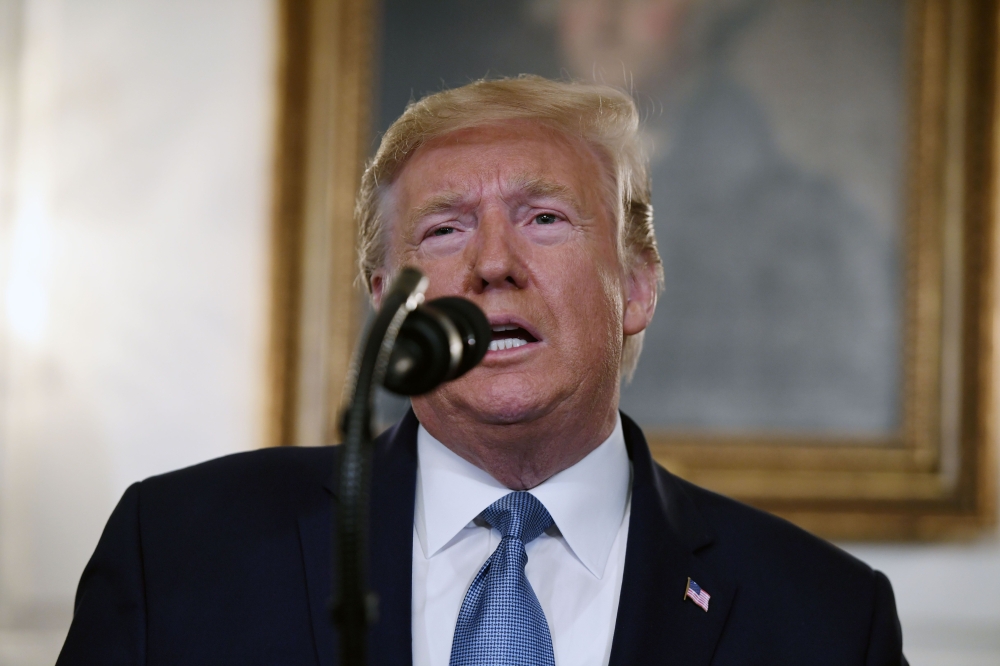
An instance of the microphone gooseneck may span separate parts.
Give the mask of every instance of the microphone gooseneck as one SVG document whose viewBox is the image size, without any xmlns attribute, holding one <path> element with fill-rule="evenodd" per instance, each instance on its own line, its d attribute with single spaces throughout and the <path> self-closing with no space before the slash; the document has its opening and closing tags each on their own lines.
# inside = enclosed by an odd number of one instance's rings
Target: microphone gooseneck
<svg viewBox="0 0 1000 666">
<path fill-rule="evenodd" d="M 372 434 L 373 394 L 376 386 L 382 384 L 391 391 L 404 395 L 417 395 L 429 392 L 444 382 L 457 378 L 479 363 L 487 352 L 493 334 L 486 317 L 478 307 L 461 297 L 444 297 L 422 304 L 429 280 L 415 269 L 404 268 L 388 290 L 355 356 L 345 395 L 351 396 L 341 423 L 344 441 L 338 467 L 334 472 L 338 495 L 333 505 L 336 539 L 333 555 L 333 580 L 337 581 L 336 601 L 331 607 L 332 618 L 339 628 L 342 663 L 347 666 L 365 665 L 368 627 L 377 620 L 378 598 L 366 587 L 367 516 Z"/>
</svg>

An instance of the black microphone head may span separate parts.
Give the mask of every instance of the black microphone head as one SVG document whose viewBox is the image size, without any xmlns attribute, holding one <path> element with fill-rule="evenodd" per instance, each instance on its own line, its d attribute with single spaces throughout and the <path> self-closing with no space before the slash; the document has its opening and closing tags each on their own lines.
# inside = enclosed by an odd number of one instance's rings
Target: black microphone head
<svg viewBox="0 0 1000 666">
<path fill-rule="evenodd" d="M 492 338 L 492 332 L 487 319 L 480 309 L 468 300 L 457 297 L 446 297 L 431 301 L 410 313 L 404 321 L 397 336 L 383 382 L 387 389 L 401 395 L 418 395 L 429 392 L 445 381 L 457 378 L 472 368 L 485 356 Z"/>
<path fill-rule="evenodd" d="M 430 301 L 427 305 L 444 313 L 452 322 L 458 330 L 463 346 L 463 350 L 461 360 L 455 374 L 447 379 L 454 379 L 470 370 L 482 360 L 487 352 L 492 338 L 492 329 L 483 311 L 470 301 L 460 297 L 443 297 Z"/>
</svg>

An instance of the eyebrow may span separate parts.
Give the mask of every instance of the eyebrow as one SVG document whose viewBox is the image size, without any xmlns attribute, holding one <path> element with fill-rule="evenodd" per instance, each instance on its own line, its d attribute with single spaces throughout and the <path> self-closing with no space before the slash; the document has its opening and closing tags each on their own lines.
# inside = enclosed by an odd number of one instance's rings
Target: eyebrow
<svg viewBox="0 0 1000 666">
<path fill-rule="evenodd" d="M 411 211 L 408 217 L 410 222 L 415 222 L 427 216 L 451 211 L 460 206 L 465 197 L 461 193 L 455 192 L 445 192 L 432 197 Z"/>
<path fill-rule="evenodd" d="M 519 177 L 511 180 L 508 187 L 519 195 L 523 195 L 529 198 L 552 198 L 568 204 L 574 208 L 578 213 L 585 214 L 587 210 L 583 203 L 577 196 L 572 189 L 564 185 L 535 177 Z"/>
<path fill-rule="evenodd" d="M 530 199 L 537 198 L 552 198 L 568 204 L 584 217 L 588 211 L 570 187 L 540 178 L 531 176 L 520 176 L 513 178 L 505 185 L 504 189 L 512 192 L 514 196 Z M 412 210 L 408 216 L 409 223 L 414 223 L 428 216 L 452 211 L 460 207 L 468 197 L 459 192 L 451 191 L 435 195 Z"/>
</svg>

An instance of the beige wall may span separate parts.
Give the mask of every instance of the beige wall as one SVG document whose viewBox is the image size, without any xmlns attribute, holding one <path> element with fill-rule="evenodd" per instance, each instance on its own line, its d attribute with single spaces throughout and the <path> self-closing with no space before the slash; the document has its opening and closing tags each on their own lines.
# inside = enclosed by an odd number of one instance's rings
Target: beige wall
<svg viewBox="0 0 1000 666">
<path fill-rule="evenodd" d="M 75 584 L 113 505 L 129 483 L 153 474 L 258 445 L 261 440 L 267 293 L 267 253 L 275 36 L 272 0 L 196 0 L 144 2 L 105 0 L 0 0 L 0 189 L 0 515 L 0 664 L 51 663 L 68 621 Z"/>
<path fill-rule="evenodd" d="M 274 53 L 274 0 L 177 0 L 139 3 L 107 0 L 0 0 L 0 666 L 51 663 L 67 624 L 75 582 L 116 499 L 130 482 L 157 473 L 256 445 L 261 441 L 267 287 L 266 270 Z M 914 666 L 1000 664 L 1000 540 L 994 535 L 964 545 L 849 545 L 848 549 L 888 574 L 895 585 L 908 653 Z"/>
</svg>

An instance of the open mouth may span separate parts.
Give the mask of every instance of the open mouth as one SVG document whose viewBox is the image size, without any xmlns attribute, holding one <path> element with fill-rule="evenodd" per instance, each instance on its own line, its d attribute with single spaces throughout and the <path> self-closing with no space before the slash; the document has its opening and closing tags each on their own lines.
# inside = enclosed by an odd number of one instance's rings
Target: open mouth
<svg viewBox="0 0 1000 666">
<path fill-rule="evenodd" d="M 496 325 L 492 327 L 493 335 L 492 340 L 489 346 L 489 351 L 498 351 L 517 348 L 538 340 L 525 329 L 515 325 Z"/>
</svg>

